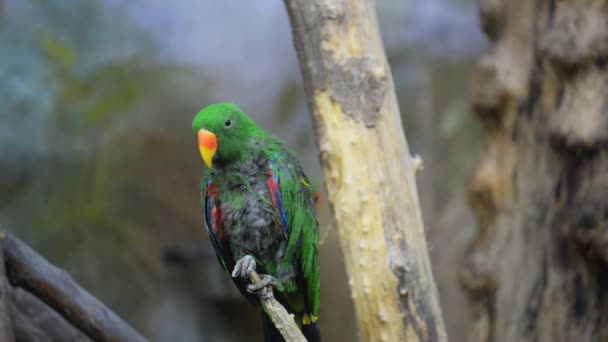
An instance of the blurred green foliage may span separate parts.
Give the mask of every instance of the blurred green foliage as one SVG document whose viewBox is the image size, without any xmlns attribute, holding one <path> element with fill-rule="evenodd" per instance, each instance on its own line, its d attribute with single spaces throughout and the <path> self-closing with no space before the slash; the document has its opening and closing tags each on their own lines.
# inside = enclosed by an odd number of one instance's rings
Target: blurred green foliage
<svg viewBox="0 0 608 342">
<path fill-rule="evenodd" d="M 164 297 L 173 295 L 162 259 L 163 249 L 192 236 L 192 227 L 201 228 L 197 185 L 201 169 L 195 154 L 184 153 L 176 158 L 175 151 L 187 151 L 190 116 L 203 101 L 209 78 L 192 69 L 158 60 L 158 53 L 152 39 L 124 20 L 128 18 L 103 8 L 103 2 L 50 0 L 12 3 L 12 12 L 0 31 L 0 94 L 0 181 L 0 222 L 26 240 L 52 261 L 65 268 L 86 288 L 98 296 L 148 335 L 155 335 L 154 329 L 181 331 L 180 322 L 155 327 L 149 315 L 158 315 Z M 182 169 L 189 169 L 181 187 L 166 188 L 160 180 L 169 181 Z M 188 205 L 176 208 L 174 199 L 191 195 Z M 194 340 L 200 340 L 199 332 L 189 331 Z M 150 174 L 146 168 L 163 172 Z"/>
</svg>

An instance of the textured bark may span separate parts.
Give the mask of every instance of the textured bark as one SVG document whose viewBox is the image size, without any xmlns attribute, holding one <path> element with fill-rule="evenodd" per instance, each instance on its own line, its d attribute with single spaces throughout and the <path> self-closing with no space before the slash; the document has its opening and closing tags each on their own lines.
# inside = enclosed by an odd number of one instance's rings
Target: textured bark
<svg viewBox="0 0 608 342">
<path fill-rule="evenodd" d="M 431 270 L 415 180 L 416 165 L 410 155 L 402 128 L 389 67 L 387 63 L 376 20 L 374 2 L 370 0 L 285 0 L 290 18 L 310 111 L 313 116 L 329 200 L 340 237 L 362 341 L 445 341 L 446 337 L 436 287 Z"/>
<path fill-rule="evenodd" d="M 124 341 L 134 342 L 147 340 L 108 308 L 74 282 L 72 278 L 64 271 L 55 267 L 11 234 L 4 232 L 0 232 L 0 240 L 4 253 L 7 278 L 13 286 L 22 288 L 31 293 L 55 310 L 67 320 L 95 341 L 111 341 L 115 342 Z"/>
<path fill-rule="evenodd" d="M 492 52 L 480 59 L 473 81 L 474 107 L 486 130 L 487 148 L 471 179 L 469 199 L 478 219 L 479 231 L 466 257 L 461 279 L 476 306 L 477 319 L 471 338 L 475 341 L 608 341 L 608 189 L 608 102 L 608 73 L 606 69 L 608 52 L 608 6 L 605 1 L 509 0 L 482 0 L 480 4 L 481 26 L 493 42 Z"/>
</svg>

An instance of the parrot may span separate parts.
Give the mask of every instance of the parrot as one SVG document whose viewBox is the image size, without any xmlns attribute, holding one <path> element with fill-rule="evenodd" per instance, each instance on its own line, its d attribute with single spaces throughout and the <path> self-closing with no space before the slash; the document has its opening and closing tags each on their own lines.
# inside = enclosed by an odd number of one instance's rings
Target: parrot
<svg viewBox="0 0 608 342">
<path fill-rule="evenodd" d="M 261 290 L 268 286 L 273 287 L 275 297 L 289 312 L 308 341 L 321 341 L 318 318 L 320 283 L 320 272 L 318 250 L 319 236 L 317 215 L 315 211 L 315 196 L 312 192 L 310 182 L 298 161 L 279 139 L 259 128 L 252 119 L 231 102 L 208 105 L 197 113 L 192 124 L 193 132 L 197 136 L 199 152 L 208 171 L 201 184 L 201 199 L 207 232 L 221 268 L 230 274 L 240 293 L 251 303 L 261 308 L 265 342 L 285 341 L 261 306 L 259 296 Z M 249 282 L 249 275 L 254 271 L 260 275 L 261 282 L 254 284 Z"/>
</svg>

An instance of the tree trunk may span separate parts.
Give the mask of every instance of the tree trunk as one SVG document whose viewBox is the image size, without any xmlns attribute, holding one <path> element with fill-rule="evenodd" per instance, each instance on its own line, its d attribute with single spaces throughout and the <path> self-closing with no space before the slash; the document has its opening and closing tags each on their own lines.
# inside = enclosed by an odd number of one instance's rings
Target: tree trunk
<svg viewBox="0 0 608 342">
<path fill-rule="evenodd" d="M 446 337 L 436 287 L 431 270 L 415 180 L 416 164 L 410 155 L 402 128 L 389 67 L 386 60 L 376 20 L 374 3 L 370 0 L 347 0 L 343 1 L 321 0 L 284 0 L 289 13 L 309 106 L 315 125 L 328 196 L 339 233 L 358 321 L 361 339 L 365 341 L 445 341 Z"/>
<path fill-rule="evenodd" d="M 465 260 L 461 279 L 476 305 L 477 317 L 471 341 L 608 341 L 608 189 L 608 114 L 607 110 L 608 74 L 606 67 L 608 47 L 608 6 L 604 1 L 510 0 L 484 0 L 479 3 L 482 27 L 493 42 L 492 51 L 480 60 L 473 81 L 474 108 L 485 127 L 487 138 L 486 151 L 472 177 L 469 199 L 478 219 L 479 231 Z"/>
</svg>

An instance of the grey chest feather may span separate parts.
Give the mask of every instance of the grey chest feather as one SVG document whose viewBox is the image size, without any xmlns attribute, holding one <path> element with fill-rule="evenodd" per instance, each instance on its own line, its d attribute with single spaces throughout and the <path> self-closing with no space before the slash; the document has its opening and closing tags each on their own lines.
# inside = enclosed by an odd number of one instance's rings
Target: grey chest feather
<svg viewBox="0 0 608 342">
<path fill-rule="evenodd" d="M 222 203 L 222 210 L 224 217 L 224 231 L 228 238 L 235 261 L 246 255 L 253 255 L 258 261 L 265 262 L 275 259 L 282 243 L 285 239 L 281 227 L 277 225 L 277 215 L 271 201 L 271 197 L 266 178 L 255 175 L 247 175 L 246 179 L 247 185 L 241 184 L 230 187 L 236 196 L 228 196 L 235 198 L 241 198 L 243 204 L 236 206 L 232 203 Z"/>
</svg>

